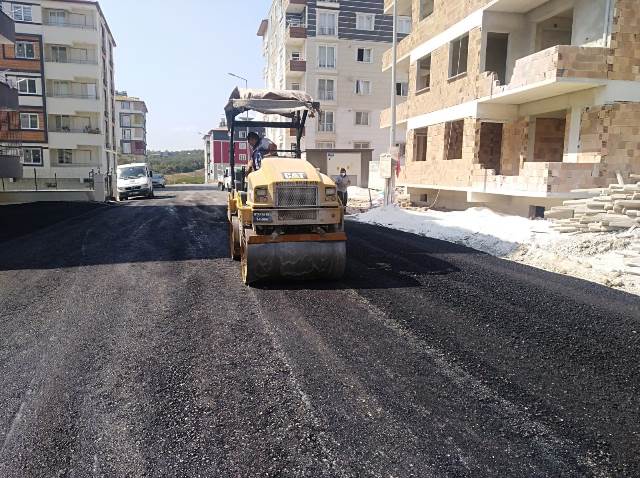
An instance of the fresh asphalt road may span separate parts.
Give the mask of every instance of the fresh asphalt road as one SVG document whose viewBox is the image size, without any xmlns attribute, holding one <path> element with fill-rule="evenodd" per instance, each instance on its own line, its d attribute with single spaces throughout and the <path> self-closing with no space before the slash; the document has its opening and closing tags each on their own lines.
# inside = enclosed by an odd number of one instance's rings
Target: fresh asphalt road
<svg viewBox="0 0 640 478">
<path fill-rule="evenodd" d="M 155 200 L 137 200 L 100 209 L 0 242 L 0 477 L 267 477 L 579 477 L 640 476 L 640 300 L 636 297 L 491 257 L 452 244 L 356 223 L 348 223 L 348 270 L 344 279 L 335 283 L 277 283 L 249 289 L 241 284 L 238 264 L 228 259 L 227 232 L 223 194 L 203 187 L 178 187 L 160 192 Z"/>
</svg>

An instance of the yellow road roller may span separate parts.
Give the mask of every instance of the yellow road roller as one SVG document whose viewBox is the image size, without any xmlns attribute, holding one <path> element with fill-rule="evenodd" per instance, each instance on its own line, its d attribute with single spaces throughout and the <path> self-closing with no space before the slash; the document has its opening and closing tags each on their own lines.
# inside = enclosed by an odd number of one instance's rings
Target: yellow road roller
<svg viewBox="0 0 640 478">
<path fill-rule="evenodd" d="M 291 150 L 271 150 L 273 156 L 262 159 L 260 169 L 234 179 L 228 198 L 229 241 L 231 257 L 241 262 L 242 281 L 247 284 L 279 278 L 300 280 L 317 279 L 338 279 L 343 276 L 346 264 L 346 236 L 344 232 L 344 209 L 338 198 L 335 182 L 301 157 L 301 140 L 307 118 L 319 114 L 320 106 L 307 94 L 299 91 L 241 90 L 235 88 L 225 109 L 230 136 L 230 170 L 235 168 L 235 132 L 260 127 L 289 129 L 297 138 Z M 245 111 L 255 111 L 279 119 L 275 121 L 256 121 L 236 118 Z"/>
</svg>

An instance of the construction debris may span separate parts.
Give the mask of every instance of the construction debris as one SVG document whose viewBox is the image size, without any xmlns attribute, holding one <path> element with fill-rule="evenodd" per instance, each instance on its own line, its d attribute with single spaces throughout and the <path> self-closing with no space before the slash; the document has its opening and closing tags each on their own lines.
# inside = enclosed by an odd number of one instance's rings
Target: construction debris
<svg viewBox="0 0 640 478">
<path fill-rule="evenodd" d="M 582 190 L 587 194 L 599 194 L 588 198 L 564 201 L 563 206 L 552 207 L 549 211 L 545 212 L 545 218 L 553 221 L 553 230 L 563 233 L 600 232 L 615 232 L 640 227 L 640 182 L 632 184 L 624 184 L 621 180 L 619 184 L 613 184 L 604 189 Z M 631 175 L 631 179 L 640 179 L 640 175 Z"/>
</svg>

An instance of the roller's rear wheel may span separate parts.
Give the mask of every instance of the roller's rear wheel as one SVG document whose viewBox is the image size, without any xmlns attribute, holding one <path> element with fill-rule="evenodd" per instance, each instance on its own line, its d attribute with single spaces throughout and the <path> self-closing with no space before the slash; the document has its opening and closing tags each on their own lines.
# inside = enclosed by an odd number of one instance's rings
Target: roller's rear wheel
<svg viewBox="0 0 640 478">
<path fill-rule="evenodd" d="M 229 239 L 230 255 L 233 260 L 239 260 L 241 255 L 240 244 L 240 227 L 239 220 L 237 216 L 232 216 L 229 223 Z"/>
</svg>

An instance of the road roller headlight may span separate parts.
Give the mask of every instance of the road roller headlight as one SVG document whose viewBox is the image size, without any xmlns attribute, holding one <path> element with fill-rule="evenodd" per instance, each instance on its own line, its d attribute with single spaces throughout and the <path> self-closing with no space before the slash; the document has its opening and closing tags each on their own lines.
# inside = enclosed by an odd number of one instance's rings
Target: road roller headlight
<svg viewBox="0 0 640 478">
<path fill-rule="evenodd" d="M 268 200 L 268 188 L 264 187 L 256 187 L 254 191 L 255 198 L 256 202 L 267 202 Z"/>
<path fill-rule="evenodd" d="M 335 200 L 336 198 L 336 188 L 334 187 L 327 187 L 325 190 L 325 195 L 328 200 Z"/>
</svg>

